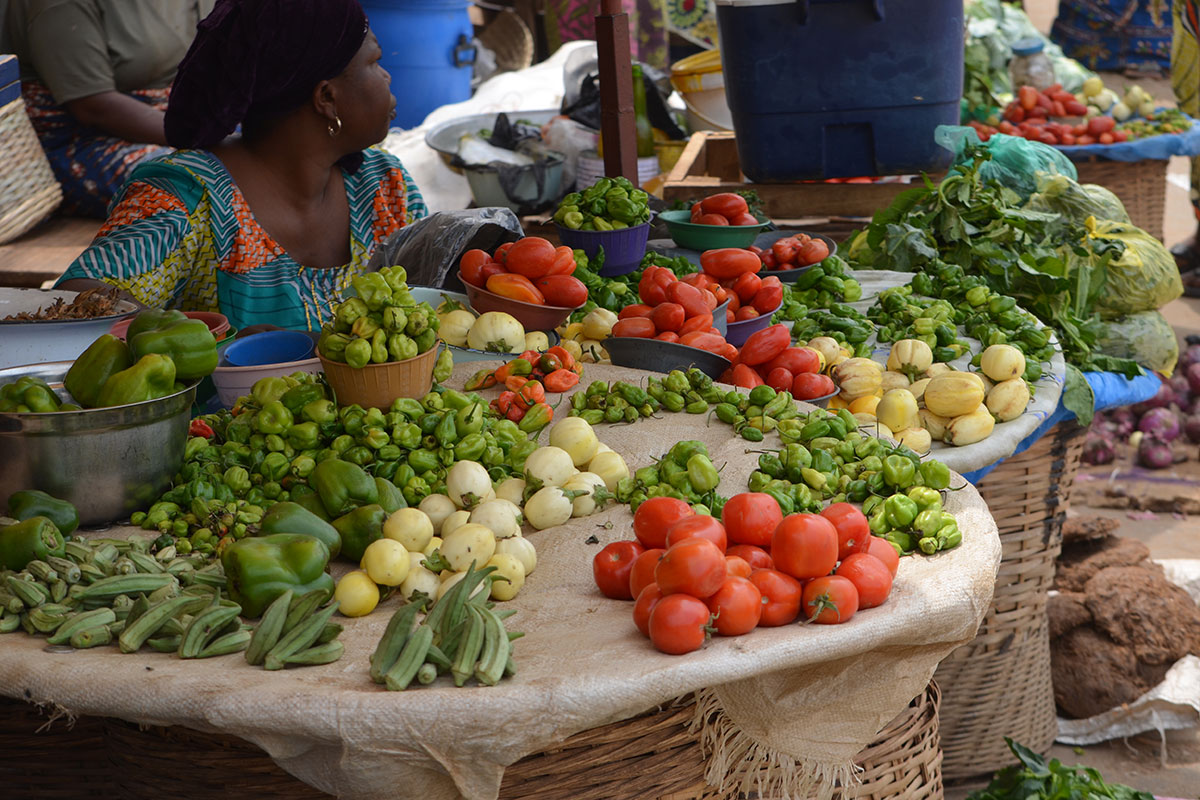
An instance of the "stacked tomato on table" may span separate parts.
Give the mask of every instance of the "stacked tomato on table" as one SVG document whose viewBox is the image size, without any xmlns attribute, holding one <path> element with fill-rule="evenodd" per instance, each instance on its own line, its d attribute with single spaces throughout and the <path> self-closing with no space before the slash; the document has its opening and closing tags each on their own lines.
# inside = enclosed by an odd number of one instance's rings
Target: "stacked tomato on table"
<svg viewBox="0 0 1200 800">
<path fill-rule="evenodd" d="M 669 268 L 650 266 L 644 270 L 638 286 L 638 297 L 643 302 L 622 308 L 612 329 L 612 336 L 656 339 L 702 349 L 733 360 L 738 350 L 728 343 L 714 325 L 713 311 L 731 295 L 704 273 L 695 273 L 679 278 Z"/>
<path fill-rule="evenodd" d="M 783 297 L 782 283 L 777 276 L 760 277 L 757 273 L 762 269 L 762 262 L 751 251 L 738 248 L 721 248 L 707 251 L 701 254 L 701 273 L 729 292 L 729 304 L 726 310 L 726 322 L 743 321 L 774 312 L 781 306 Z"/>
<path fill-rule="evenodd" d="M 787 236 L 777 240 L 767 249 L 752 245 L 747 249 L 758 257 L 763 267 L 769 270 L 785 271 L 810 266 L 821 262 L 830 255 L 830 249 L 824 240 L 811 237 L 803 232 L 792 236 Z"/>
<path fill-rule="evenodd" d="M 996 127 L 973 121 L 967 123 L 974 127 L 984 142 L 995 133 L 1017 136 L 1051 145 L 1077 145 L 1108 144 L 1127 141 L 1130 135 L 1128 131 L 1116 129 L 1116 121 L 1113 116 L 1097 115 L 1086 117 L 1088 107 L 1077 97 L 1057 84 L 1043 91 L 1027 85 L 1020 87 L 1014 100 L 1004 109 L 1002 121 Z"/>
<path fill-rule="evenodd" d="M 719 193 L 710 196 L 692 205 L 690 222 L 694 224 L 730 226 L 757 225 L 762 224 L 750 211 L 746 199 L 737 193 Z"/>
<path fill-rule="evenodd" d="M 583 282 L 573 276 L 577 264 L 573 249 L 565 246 L 556 247 L 546 239 L 538 237 L 526 237 L 517 241 L 500 245 L 492 255 L 481 249 L 468 250 L 460 260 L 460 273 L 463 281 L 497 295 L 532 304 L 576 308 L 587 302 L 588 292 Z"/>
<path fill-rule="evenodd" d="M 764 493 L 742 493 L 727 500 L 720 520 L 696 513 L 685 501 L 667 497 L 650 498 L 639 506 L 632 522 L 636 540 L 609 543 L 593 560 L 594 579 L 605 597 L 634 601 L 633 622 L 660 652 L 680 655 L 700 648 L 711 633 L 728 637 L 747 634 L 759 627 L 777 627 L 795 622 L 837 624 L 850 620 L 859 610 L 880 606 L 887 600 L 900 559 L 893 545 L 870 534 L 868 521 L 859 509 L 848 503 L 835 503 L 818 514 L 797 513 L 784 517 L 776 500 Z"/>
<path fill-rule="evenodd" d="M 790 332 L 786 325 L 776 324 L 750 336 L 739 351 L 730 368 L 719 377 L 720 382 L 749 389 L 765 384 L 781 392 L 789 391 L 795 399 L 806 401 L 829 396 L 837 390 L 829 375 L 822 374 L 823 358 L 816 350 L 803 346 L 792 346 Z"/>
</svg>

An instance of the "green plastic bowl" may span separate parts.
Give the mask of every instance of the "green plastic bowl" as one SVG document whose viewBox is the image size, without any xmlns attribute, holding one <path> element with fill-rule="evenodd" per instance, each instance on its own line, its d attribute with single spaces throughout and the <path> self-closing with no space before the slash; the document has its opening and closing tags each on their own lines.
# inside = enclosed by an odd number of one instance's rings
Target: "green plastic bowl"
<svg viewBox="0 0 1200 800">
<path fill-rule="evenodd" d="M 725 248 L 746 248 L 753 244 L 758 235 L 770 225 L 770 221 L 762 215 L 755 217 L 761 221 L 758 225 L 730 226 L 697 224 L 690 222 L 690 210 L 673 210 L 660 213 L 657 218 L 665 221 L 670 235 L 677 245 L 683 248 L 702 252 L 707 250 Z"/>
</svg>

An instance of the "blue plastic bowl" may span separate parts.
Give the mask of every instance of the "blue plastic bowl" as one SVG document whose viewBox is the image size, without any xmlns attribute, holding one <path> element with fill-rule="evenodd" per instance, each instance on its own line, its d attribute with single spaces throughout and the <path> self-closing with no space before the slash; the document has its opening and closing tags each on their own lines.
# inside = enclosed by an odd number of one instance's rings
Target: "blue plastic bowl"
<svg viewBox="0 0 1200 800">
<path fill-rule="evenodd" d="M 245 367 L 294 362 L 308 358 L 314 351 L 314 343 L 308 332 L 280 330 L 262 332 L 232 341 L 223 350 L 225 359 L 230 366 Z"/>
<path fill-rule="evenodd" d="M 782 303 L 770 312 L 747 320 L 731 322 L 727 323 L 727 329 L 724 335 L 727 341 L 735 346 L 740 348 L 752 334 L 770 326 L 773 315 L 780 309 Z"/>
<path fill-rule="evenodd" d="M 638 226 L 610 231 L 586 231 L 567 228 L 556 223 L 560 241 L 573 249 L 582 249 L 590 260 L 603 248 L 606 256 L 599 275 L 606 276 L 624 275 L 636 270 L 645 256 L 650 227 L 649 222 Z"/>
</svg>

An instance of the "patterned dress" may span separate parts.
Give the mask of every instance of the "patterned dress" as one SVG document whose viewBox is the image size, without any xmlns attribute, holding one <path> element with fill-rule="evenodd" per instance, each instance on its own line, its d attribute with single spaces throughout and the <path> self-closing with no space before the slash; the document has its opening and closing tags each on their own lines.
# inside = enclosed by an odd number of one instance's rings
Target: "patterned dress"
<svg viewBox="0 0 1200 800">
<path fill-rule="evenodd" d="M 1058 13 L 1051 31 L 1051 37 L 1065 53 L 1093 71 L 1117 71 L 1128 70 L 1152 74 L 1166 72 L 1171 49 L 1171 0 L 1059 0 Z"/>
<path fill-rule="evenodd" d="M 1171 55 L 1171 79 L 1178 107 L 1192 117 L 1200 116 L 1200 41 L 1198 37 L 1200 10 L 1197 0 L 1174 0 L 1172 11 L 1174 31 Z M 1200 220 L 1200 158 L 1191 158 L 1191 170 L 1190 195 L 1194 212 Z"/>
<path fill-rule="evenodd" d="M 364 151 L 364 161 L 357 171 L 344 177 L 350 211 L 350 263 L 334 268 L 309 268 L 297 263 L 257 222 L 244 198 L 220 160 L 205 150 L 184 150 L 140 164 L 116 199 L 97 237 L 58 281 L 89 277 L 116 285 L 149 306 L 221 312 L 235 328 L 264 323 L 297 330 L 318 330 L 354 276 L 363 273 L 372 252 L 385 237 L 428 213 L 419 191 L 398 160 L 380 149 Z"/>
</svg>

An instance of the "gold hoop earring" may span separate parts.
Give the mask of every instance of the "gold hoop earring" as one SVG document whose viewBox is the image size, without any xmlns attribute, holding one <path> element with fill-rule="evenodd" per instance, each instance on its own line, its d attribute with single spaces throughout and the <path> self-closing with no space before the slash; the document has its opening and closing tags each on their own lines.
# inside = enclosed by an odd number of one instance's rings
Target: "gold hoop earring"
<svg viewBox="0 0 1200 800">
<path fill-rule="evenodd" d="M 342 123 L 339 116 L 335 115 L 334 122 L 327 126 L 328 133 L 330 137 L 336 137 L 342 131 Z"/>
</svg>

